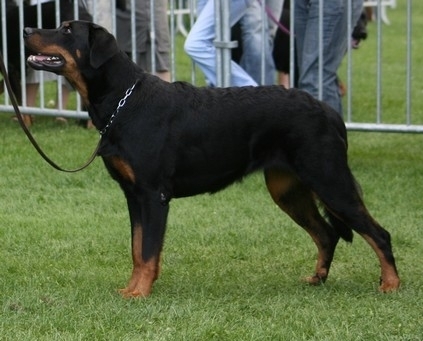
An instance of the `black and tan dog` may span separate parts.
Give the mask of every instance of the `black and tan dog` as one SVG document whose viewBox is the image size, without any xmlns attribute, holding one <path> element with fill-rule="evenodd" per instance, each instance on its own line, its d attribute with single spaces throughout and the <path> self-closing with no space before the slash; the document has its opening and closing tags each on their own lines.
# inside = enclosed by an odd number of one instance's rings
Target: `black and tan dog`
<svg viewBox="0 0 423 341">
<path fill-rule="evenodd" d="M 114 37 L 103 28 L 90 22 L 70 21 L 53 30 L 26 28 L 24 34 L 26 46 L 36 54 L 28 58 L 28 64 L 35 69 L 51 71 L 66 77 L 81 94 L 95 126 L 103 133 L 100 154 L 110 174 L 120 185 L 126 196 L 131 221 L 133 270 L 128 285 L 122 292 L 124 296 L 148 296 L 159 274 L 161 254 L 170 199 L 208 192 L 215 192 L 257 170 L 263 170 L 267 187 L 273 200 L 302 227 L 310 234 L 318 249 L 318 258 L 314 275 L 308 278 L 308 283 L 317 284 L 326 280 L 339 238 L 351 241 L 355 230 L 372 246 L 380 262 L 381 270 L 380 290 L 385 292 L 397 289 L 400 282 L 391 248 L 390 235 L 371 217 L 363 203 L 347 162 L 347 138 L 344 124 L 340 116 L 323 103 L 298 90 L 287 90 L 281 87 L 198 88 L 183 82 L 168 83 L 144 72 L 119 50 Z M 326 215 L 325 219 L 319 212 L 316 201 L 322 202 Z"/>
</svg>

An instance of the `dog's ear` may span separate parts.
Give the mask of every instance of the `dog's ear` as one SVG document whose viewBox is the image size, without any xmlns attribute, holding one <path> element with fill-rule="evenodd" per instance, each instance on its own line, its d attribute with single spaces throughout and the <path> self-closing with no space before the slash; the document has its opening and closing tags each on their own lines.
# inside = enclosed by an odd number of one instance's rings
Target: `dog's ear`
<svg viewBox="0 0 423 341">
<path fill-rule="evenodd" d="M 108 60 L 120 51 L 116 41 L 113 35 L 109 33 L 106 29 L 100 26 L 95 24 L 91 24 L 90 27 L 89 37 L 90 49 L 90 62 L 92 67 L 96 69 L 102 65 Z"/>
</svg>

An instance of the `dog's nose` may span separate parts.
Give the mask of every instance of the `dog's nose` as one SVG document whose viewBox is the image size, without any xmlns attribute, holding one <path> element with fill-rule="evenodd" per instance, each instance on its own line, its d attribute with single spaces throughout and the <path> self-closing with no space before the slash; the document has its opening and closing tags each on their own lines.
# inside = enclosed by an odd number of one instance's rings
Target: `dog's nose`
<svg viewBox="0 0 423 341">
<path fill-rule="evenodd" d="M 25 38 L 31 35 L 32 34 L 33 34 L 34 29 L 29 27 L 25 27 L 27 28 L 24 28 L 23 33 L 23 37 Z"/>
</svg>

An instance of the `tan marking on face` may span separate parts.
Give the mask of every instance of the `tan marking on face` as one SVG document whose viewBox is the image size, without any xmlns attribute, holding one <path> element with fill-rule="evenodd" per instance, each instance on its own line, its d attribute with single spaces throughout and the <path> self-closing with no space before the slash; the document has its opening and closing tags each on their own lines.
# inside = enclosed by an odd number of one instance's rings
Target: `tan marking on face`
<svg viewBox="0 0 423 341">
<path fill-rule="evenodd" d="M 59 54 L 65 59 L 66 63 L 63 70 L 63 74 L 74 86 L 79 93 L 85 104 L 89 104 L 88 97 L 88 93 L 87 86 L 79 70 L 78 64 L 69 51 L 66 50 L 60 47 L 56 46 L 51 53 Z"/>
<path fill-rule="evenodd" d="M 76 55 L 79 60 L 81 57 L 81 52 L 78 48 L 76 51 Z"/>
<path fill-rule="evenodd" d="M 113 157 L 110 159 L 114 168 L 121 176 L 127 180 L 128 180 L 133 183 L 135 183 L 135 175 L 133 170 L 129 164 L 125 161 L 122 159 L 118 157 Z"/>
<path fill-rule="evenodd" d="M 76 89 L 79 93 L 85 105 L 89 105 L 87 86 L 79 70 L 77 63 L 69 51 L 60 46 L 56 44 L 45 44 L 39 34 L 35 34 L 28 38 L 27 41 L 28 47 L 32 50 L 36 51 L 37 53 L 49 55 L 60 55 L 66 62 L 62 71 L 62 75 L 66 77 L 69 81 Z M 81 57 L 81 53 L 78 49 L 76 52 L 79 58 Z"/>
</svg>

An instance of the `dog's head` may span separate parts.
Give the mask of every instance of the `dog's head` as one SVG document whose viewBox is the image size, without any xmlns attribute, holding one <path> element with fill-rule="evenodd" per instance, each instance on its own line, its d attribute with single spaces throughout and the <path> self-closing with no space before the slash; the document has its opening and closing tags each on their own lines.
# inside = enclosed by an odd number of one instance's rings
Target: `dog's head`
<svg viewBox="0 0 423 341">
<path fill-rule="evenodd" d="M 58 29 L 48 29 L 24 28 L 24 38 L 26 46 L 33 54 L 28 57 L 27 62 L 29 66 L 37 70 L 43 70 L 52 72 L 64 76 L 75 86 L 82 96 L 86 95 L 86 79 L 117 53 L 120 52 L 115 38 L 104 28 L 96 24 L 85 21 L 65 21 Z"/>
</svg>

